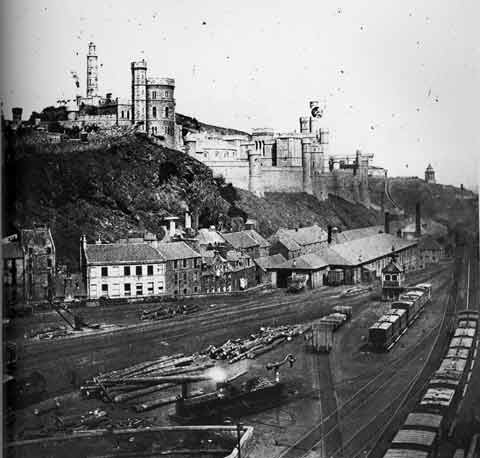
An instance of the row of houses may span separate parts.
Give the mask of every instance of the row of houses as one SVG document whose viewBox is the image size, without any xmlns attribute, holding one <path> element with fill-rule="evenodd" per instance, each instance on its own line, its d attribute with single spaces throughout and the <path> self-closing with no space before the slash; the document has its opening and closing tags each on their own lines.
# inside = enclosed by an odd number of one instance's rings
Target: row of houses
<svg viewBox="0 0 480 458">
<path fill-rule="evenodd" d="M 107 298 L 140 298 L 150 296 L 178 296 L 234 292 L 253 287 L 261 283 L 271 283 L 273 287 L 286 287 L 292 278 L 303 277 L 307 286 L 313 288 L 328 284 L 353 284 L 378 278 L 393 254 L 406 272 L 439 260 L 443 255 L 442 247 L 433 239 L 404 239 L 384 232 L 384 226 L 374 226 L 341 232 L 329 226 L 326 231 L 317 225 L 293 229 L 280 229 L 268 240 L 261 236 L 251 224 L 246 230 L 227 233 L 217 231 L 214 227 L 200 229 L 196 232 L 182 231 L 175 227 L 175 218 L 170 218 L 170 229 L 161 240 L 147 231 L 142 236 L 121 239 L 114 243 L 88 242 L 85 236 L 80 237 L 80 274 L 75 281 L 75 288 L 70 285 L 69 294 L 85 296 L 90 299 Z M 45 226 L 22 230 L 19 238 L 4 239 L 3 248 L 4 270 L 4 283 L 8 302 L 49 300 L 55 293 L 55 248 L 50 231 Z"/>
</svg>

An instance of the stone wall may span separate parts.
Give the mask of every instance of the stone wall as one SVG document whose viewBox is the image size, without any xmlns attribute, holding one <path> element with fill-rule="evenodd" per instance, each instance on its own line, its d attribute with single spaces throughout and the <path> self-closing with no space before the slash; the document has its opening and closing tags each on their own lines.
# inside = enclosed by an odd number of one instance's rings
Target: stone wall
<svg viewBox="0 0 480 458">
<path fill-rule="evenodd" d="M 264 192 L 303 192 L 303 170 L 301 166 L 292 166 L 290 167 L 262 167 L 261 172 L 262 170 L 261 179 Z"/>
</svg>

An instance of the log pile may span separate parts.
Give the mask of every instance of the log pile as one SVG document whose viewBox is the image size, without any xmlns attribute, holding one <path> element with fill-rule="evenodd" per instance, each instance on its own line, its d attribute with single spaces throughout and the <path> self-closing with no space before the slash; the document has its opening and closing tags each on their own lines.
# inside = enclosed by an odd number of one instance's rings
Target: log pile
<svg viewBox="0 0 480 458">
<path fill-rule="evenodd" d="M 179 315 L 187 315 L 195 312 L 199 310 L 199 305 L 189 304 L 191 305 L 178 305 L 174 307 L 172 306 L 168 307 L 164 306 L 149 310 L 143 310 L 140 316 L 140 320 L 164 320 L 172 318 Z"/>
<path fill-rule="evenodd" d="M 81 388 L 82 394 L 86 397 L 95 397 L 107 402 L 120 403 L 132 406 L 138 411 L 145 411 L 158 406 L 175 402 L 177 395 L 172 395 L 171 391 L 181 384 L 210 379 L 205 374 L 205 370 L 214 366 L 214 362 L 207 356 L 177 354 L 166 356 L 122 369 L 98 375 L 85 383 Z M 161 398 L 157 396 L 163 391 Z"/>
<path fill-rule="evenodd" d="M 231 364 L 244 359 L 253 359 L 273 349 L 284 342 L 304 333 L 308 327 L 304 325 L 297 325 L 293 326 L 283 326 L 275 328 L 267 327 L 260 328 L 259 332 L 251 335 L 246 339 L 227 340 L 223 345 L 216 347 L 212 345 L 205 349 L 202 353 L 207 355 L 216 360 L 226 360 Z"/>
</svg>

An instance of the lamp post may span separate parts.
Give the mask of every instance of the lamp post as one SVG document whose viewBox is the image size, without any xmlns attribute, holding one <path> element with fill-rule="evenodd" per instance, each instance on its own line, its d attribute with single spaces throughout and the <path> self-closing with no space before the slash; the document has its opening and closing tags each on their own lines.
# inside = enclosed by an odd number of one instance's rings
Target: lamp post
<svg viewBox="0 0 480 458">
<path fill-rule="evenodd" d="M 237 438 L 238 458 L 241 458 L 241 436 L 242 426 L 243 426 L 239 421 L 236 425 Z M 227 417 L 225 418 L 224 419 L 224 423 L 233 425 L 234 423 L 232 418 L 228 417 Z"/>
</svg>

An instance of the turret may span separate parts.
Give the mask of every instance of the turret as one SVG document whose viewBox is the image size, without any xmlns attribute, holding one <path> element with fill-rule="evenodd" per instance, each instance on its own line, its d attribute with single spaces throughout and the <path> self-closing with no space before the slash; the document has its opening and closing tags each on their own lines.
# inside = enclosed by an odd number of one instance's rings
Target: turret
<svg viewBox="0 0 480 458">
<path fill-rule="evenodd" d="M 303 192 L 309 194 L 313 194 L 312 181 L 312 167 L 311 169 L 312 161 L 312 138 L 306 137 L 302 139 L 302 160 L 303 182 Z"/>
<path fill-rule="evenodd" d="M 87 58 L 87 75 L 86 96 L 90 97 L 98 95 L 98 57 L 96 54 L 96 46 L 93 42 L 89 42 L 89 48 Z"/>
<path fill-rule="evenodd" d="M 255 150 L 255 146 L 253 142 L 247 145 L 249 165 L 249 191 L 258 196 L 261 197 L 263 196 L 263 191 L 261 175 L 261 155 L 260 151 Z"/>
<path fill-rule="evenodd" d="M 138 124 L 137 128 L 139 131 L 146 132 L 146 102 L 147 98 L 146 91 L 146 81 L 147 63 L 143 58 L 141 61 L 131 63 L 132 81 L 132 121 L 134 125 Z"/>
<path fill-rule="evenodd" d="M 175 82 L 173 78 L 158 77 L 146 78 L 146 130 L 148 134 L 162 138 L 163 136 L 164 144 L 169 147 L 175 147 L 175 100 L 174 96 Z"/>
</svg>

